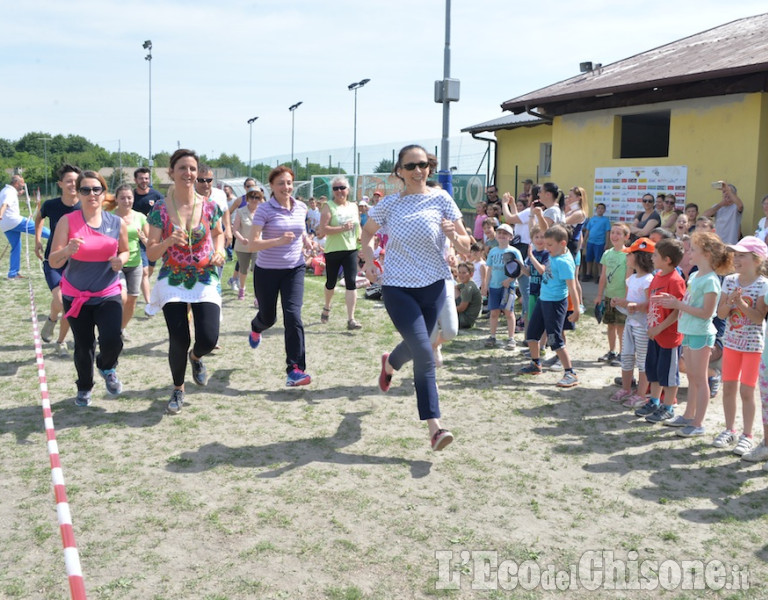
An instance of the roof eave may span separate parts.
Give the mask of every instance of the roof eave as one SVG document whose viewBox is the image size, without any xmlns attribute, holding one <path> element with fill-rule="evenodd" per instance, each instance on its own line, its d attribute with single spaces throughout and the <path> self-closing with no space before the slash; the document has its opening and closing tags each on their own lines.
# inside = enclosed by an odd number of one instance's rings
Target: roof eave
<svg viewBox="0 0 768 600">
<path fill-rule="evenodd" d="M 658 88 L 667 86 L 684 84 L 764 72 L 768 73 L 768 62 L 727 68 L 701 73 L 644 81 L 626 85 L 590 89 L 580 92 L 550 96 L 545 95 L 525 97 L 519 101 L 513 99 L 500 104 L 503 110 L 519 114 L 533 108 L 555 103 L 561 103 L 580 99 L 593 98 L 615 94 Z"/>
</svg>

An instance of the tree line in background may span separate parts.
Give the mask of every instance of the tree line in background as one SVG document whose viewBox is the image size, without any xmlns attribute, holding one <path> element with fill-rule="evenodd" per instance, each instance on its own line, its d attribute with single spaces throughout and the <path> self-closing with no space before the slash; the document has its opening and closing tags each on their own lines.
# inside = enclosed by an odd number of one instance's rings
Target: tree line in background
<svg viewBox="0 0 768 600">
<path fill-rule="evenodd" d="M 111 152 L 79 135 L 52 135 L 42 132 L 29 132 L 16 141 L 0 138 L 0 184 L 4 185 L 9 182 L 12 174 L 20 169 L 30 190 L 37 188 L 44 190 L 43 195 L 47 195 L 44 189 L 47 180 L 49 194 L 54 190 L 58 169 L 65 163 L 74 164 L 83 169 L 99 170 L 107 166 L 116 169 L 115 176 L 108 182 L 111 189 L 123 182 L 118 167 L 134 168 L 149 164 L 146 158 L 134 152 Z M 221 153 L 218 158 L 200 155 L 200 160 L 214 168 L 228 168 L 232 177 L 246 177 L 249 173 L 263 181 L 275 165 L 255 164 L 251 169 L 235 154 Z M 312 175 L 325 175 L 338 173 L 340 169 L 327 167 L 311 162 L 303 164 L 296 158 L 291 166 L 290 160 L 282 164 L 290 165 L 299 180 L 310 179 Z M 159 152 L 153 156 L 154 168 L 168 168 L 171 152 Z M 392 161 L 384 158 L 376 168 L 374 172 L 391 172 Z"/>
</svg>

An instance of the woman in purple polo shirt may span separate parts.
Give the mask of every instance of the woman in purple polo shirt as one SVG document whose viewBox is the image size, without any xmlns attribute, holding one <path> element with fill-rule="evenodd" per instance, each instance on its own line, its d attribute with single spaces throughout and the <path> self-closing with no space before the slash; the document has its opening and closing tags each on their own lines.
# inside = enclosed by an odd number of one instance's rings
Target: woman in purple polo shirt
<svg viewBox="0 0 768 600">
<path fill-rule="evenodd" d="M 290 168 L 283 165 L 270 171 L 269 180 L 272 194 L 268 201 L 259 205 L 252 220 L 251 235 L 249 242 L 249 251 L 258 252 L 254 274 L 254 290 L 259 309 L 251 324 L 249 343 L 254 350 L 260 345 L 262 332 L 273 326 L 276 320 L 277 300 L 280 295 L 283 314 L 287 372 L 286 385 L 291 387 L 310 384 L 312 378 L 305 371 L 305 339 L 301 313 L 304 291 L 305 263 L 301 248 L 305 240 L 307 205 L 292 197 L 294 174 Z"/>
</svg>

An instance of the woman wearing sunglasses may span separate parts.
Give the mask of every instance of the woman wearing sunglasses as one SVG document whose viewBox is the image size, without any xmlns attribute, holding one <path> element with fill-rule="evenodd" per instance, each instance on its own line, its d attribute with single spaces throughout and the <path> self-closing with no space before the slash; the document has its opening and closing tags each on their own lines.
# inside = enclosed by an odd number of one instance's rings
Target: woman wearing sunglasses
<svg viewBox="0 0 768 600">
<path fill-rule="evenodd" d="M 426 150 L 419 145 L 409 145 L 400 150 L 393 174 L 403 182 L 403 191 L 383 198 L 370 212 L 362 234 L 362 248 L 366 275 L 373 282 L 380 276 L 373 260 L 373 237 L 381 227 L 388 233 L 387 254 L 382 275 L 382 296 L 388 313 L 403 340 L 391 353 L 382 355 L 379 387 L 384 393 L 389 389 L 393 373 L 412 359 L 419 417 L 427 421 L 432 450 L 441 450 L 453 441 L 452 433 L 440 426 L 439 401 L 435 375 L 435 365 L 430 336 L 445 298 L 445 280 L 452 276 L 444 257 L 445 240 L 464 253 L 469 253 L 470 239 L 461 220 L 461 213 L 452 198 L 444 190 L 427 187 L 430 166 Z"/>
<path fill-rule="evenodd" d="M 170 158 L 169 175 L 173 182 L 165 199 L 156 203 L 148 218 L 149 230 L 147 257 L 154 262 L 162 257 L 163 262 L 146 311 L 150 315 L 162 308 L 169 335 L 169 361 L 174 387 L 167 408 L 167 414 L 176 414 L 183 409 L 187 359 L 191 364 L 193 382 L 199 386 L 206 386 L 209 374 L 201 359 L 214 349 L 219 337 L 221 302 L 218 268 L 224 265 L 226 258 L 224 247 L 225 237 L 222 227 L 222 210 L 215 201 L 206 199 L 195 191 L 199 169 L 199 160 L 194 150 L 178 149 Z M 190 351 L 191 340 L 189 322 L 190 306 L 194 322 L 195 341 Z"/>
<path fill-rule="evenodd" d="M 321 322 L 327 324 L 340 267 L 343 268 L 345 284 L 345 299 L 347 315 L 347 330 L 356 330 L 362 327 L 355 319 L 355 313 L 357 296 L 356 287 L 356 278 L 358 266 L 357 242 L 360 230 L 358 207 L 348 201 L 349 183 L 345 177 L 335 177 L 332 182 L 333 198 L 323 206 L 317 233 L 319 238 L 326 237 L 324 253 L 326 262 L 326 281 L 324 293 L 325 303 L 321 313 Z"/>
<path fill-rule="evenodd" d="M 236 253 L 238 263 L 236 267 L 238 279 L 238 300 L 245 300 L 245 287 L 247 276 L 255 264 L 256 253 L 250 251 L 248 247 L 253 219 L 257 208 L 264 200 L 264 192 L 255 186 L 246 192 L 246 205 L 236 209 L 233 213 L 232 224 L 235 240 L 234 249 Z"/>
<path fill-rule="evenodd" d="M 629 224 L 631 235 L 631 241 L 642 237 L 647 237 L 652 230 L 660 226 L 661 218 L 655 207 L 655 198 L 651 193 L 643 195 L 642 199 L 643 211 L 638 212 L 633 222 Z"/>
<path fill-rule="evenodd" d="M 55 269 L 66 265 L 62 276 L 61 287 L 64 309 L 74 337 L 74 361 L 78 378 L 75 405 L 83 407 L 90 405 L 94 363 L 105 382 L 108 394 L 116 397 L 122 390 L 122 385 L 115 371 L 122 348 L 121 329 L 123 310 L 119 274 L 129 258 L 128 228 L 120 217 L 102 210 L 102 203 L 107 184 L 101 175 L 93 171 L 85 171 L 78 176 L 76 186 L 82 209 L 66 214 L 57 225 L 49 257 L 49 265 Z M 99 352 L 95 353 L 96 343 L 95 329 L 98 329 Z"/>
</svg>

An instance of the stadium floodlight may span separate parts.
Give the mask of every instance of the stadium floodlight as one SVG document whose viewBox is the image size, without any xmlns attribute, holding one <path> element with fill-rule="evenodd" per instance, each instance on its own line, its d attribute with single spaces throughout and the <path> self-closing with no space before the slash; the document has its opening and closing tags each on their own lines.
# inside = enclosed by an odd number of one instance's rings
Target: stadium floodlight
<svg viewBox="0 0 768 600">
<path fill-rule="evenodd" d="M 289 107 L 289 111 L 291 112 L 292 118 L 291 148 L 291 168 L 293 168 L 294 156 L 294 144 L 295 122 L 295 111 L 299 106 L 303 104 L 303 101 L 299 101 Z"/>
<path fill-rule="evenodd" d="M 357 144 L 357 90 L 367 84 L 371 80 L 368 78 L 355 82 L 348 85 L 348 89 L 354 92 L 354 123 L 353 146 L 353 174 L 355 181 L 355 188 L 357 187 L 356 180 L 357 170 L 357 152 L 356 148 Z"/>
<path fill-rule="evenodd" d="M 247 120 L 250 129 L 249 134 L 249 176 L 252 176 L 252 127 L 253 123 L 260 117 L 256 116 Z"/>
</svg>

